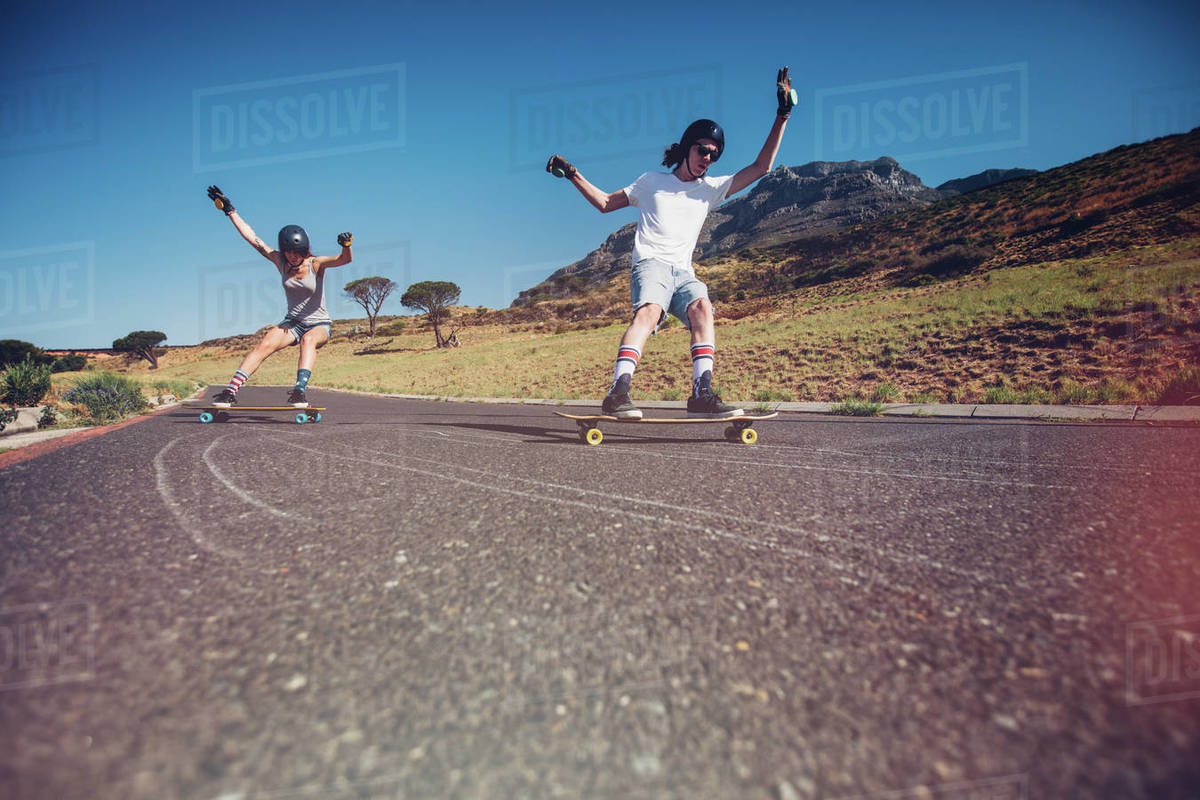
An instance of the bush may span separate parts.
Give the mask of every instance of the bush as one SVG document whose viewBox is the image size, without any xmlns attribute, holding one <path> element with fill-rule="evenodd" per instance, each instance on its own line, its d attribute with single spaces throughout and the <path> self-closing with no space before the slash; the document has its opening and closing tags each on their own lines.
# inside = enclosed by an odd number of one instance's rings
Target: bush
<svg viewBox="0 0 1200 800">
<path fill-rule="evenodd" d="M 0 340 L 0 368 L 20 364 L 28 358 L 32 358 L 33 362 L 38 365 L 51 363 L 54 359 L 39 348 L 31 343 L 20 340 L 10 339 Z"/>
<path fill-rule="evenodd" d="M 913 266 L 914 277 L 924 275 L 940 278 L 956 276 L 969 272 L 990 258 L 994 254 L 990 248 L 952 245 L 941 250 L 935 255 L 917 262 Z"/>
<path fill-rule="evenodd" d="M 57 416 L 53 407 L 49 405 L 45 405 L 37 423 L 38 428 L 42 429 L 50 427 L 57 423 Z"/>
<path fill-rule="evenodd" d="M 1071 237 L 1092 227 L 1107 221 L 1110 216 L 1110 211 L 1102 208 L 1093 211 L 1085 215 L 1081 215 L 1076 211 L 1060 224 L 1059 228 L 1062 238 Z"/>
<path fill-rule="evenodd" d="M 876 402 L 866 401 L 859 398 L 849 398 L 841 402 L 834 404 L 829 411 L 833 414 L 847 416 L 879 416 L 882 412 L 882 405 Z"/>
<path fill-rule="evenodd" d="M 987 388 L 985 394 L 983 402 L 986 404 L 1003 404 L 1008 405 L 1020 403 L 1020 398 L 1016 392 L 1005 384 L 1001 383 L 996 386 Z"/>
<path fill-rule="evenodd" d="M 51 366 L 51 371 L 55 373 L 73 371 L 83 371 L 87 365 L 87 357 L 81 354 L 69 354 L 56 359 Z"/>
<path fill-rule="evenodd" d="M 896 402 L 899 396 L 899 392 L 894 385 L 888 383 L 884 383 L 877 386 L 873 392 L 871 398 L 872 401 L 878 403 L 885 403 Z"/>
<path fill-rule="evenodd" d="M 4 373 L 3 386 L 3 400 L 11 406 L 27 407 L 37 405 L 51 389 L 51 367 L 47 364 L 37 364 L 32 355 L 27 355 L 21 363 L 12 366 Z"/>
<path fill-rule="evenodd" d="M 17 412 L 13 409 L 0 408 L 0 433 L 5 429 L 7 425 L 17 420 L 18 416 Z"/>
<path fill-rule="evenodd" d="M 83 405 L 93 419 L 99 422 L 114 420 L 146 410 L 148 404 L 138 385 L 127 378 L 110 373 L 101 372 L 80 379 L 70 391 L 63 395 L 63 401 Z"/>
<path fill-rule="evenodd" d="M 1162 405 L 1200 405 L 1200 367 L 1186 367 L 1169 378 L 1159 390 L 1154 398 L 1153 402 Z"/>
</svg>

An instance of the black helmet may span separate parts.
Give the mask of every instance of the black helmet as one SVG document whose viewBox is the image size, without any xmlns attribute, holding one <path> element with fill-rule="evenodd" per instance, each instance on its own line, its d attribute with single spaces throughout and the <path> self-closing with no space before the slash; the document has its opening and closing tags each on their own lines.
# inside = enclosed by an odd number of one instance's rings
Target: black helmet
<svg viewBox="0 0 1200 800">
<path fill-rule="evenodd" d="M 710 139 L 717 143 L 718 152 L 712 161 L 718 160 L 723 152 L 725 141 L 723 129 L 715 121 L 708 119 L 699 119 L 690 124 L 684 132 L 680 140 L 680 144 L 684 150 L 684 155 L 686 159 L 686 152 L 701 139 Z"/>
<path fill-rule="evenodd" d="M 308 236 L 303 228 L 297 225 L 287 225 L 278 232 L 278 251 L 283 252 L 297 252 L 308 256 L 310 245 Z"/>
</svg>

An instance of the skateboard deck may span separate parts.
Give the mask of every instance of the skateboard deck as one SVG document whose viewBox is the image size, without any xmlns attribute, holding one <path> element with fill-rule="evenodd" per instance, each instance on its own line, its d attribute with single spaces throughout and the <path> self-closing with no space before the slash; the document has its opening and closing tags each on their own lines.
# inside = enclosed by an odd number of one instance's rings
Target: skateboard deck
<svg viewBox="0 0 1200 800">
<path fill-rule="evenodd" d="M 326 409 L 322 407 L 266 406 L 233 406 L 229 407 L 211 406 L 183 406 L 187 409 L 200 412 L 199 419 L 200 423 L 226 422 L 232 414 L 239 414 L 245 412 L 289 412 L 293 414 L 296 423 L 319 422 L 323 419 L 321 412 Z"/>
<path fill-rule="evenodd" d="M 663 417 L 621 418 L 602 414 L 580 415 L 554 411 L 555 415 L 576 421 L 581 442 L 591 445 L 599 445 L 604 439 L 599 427 L 599 422 L 611 422 L 623 424 L 650 423 L 670 424 L 709 423 L 727 423 L 724 435 L 728 441 L 754 445 L 757 440 L 757 433 L 752 426 L 756 422 L 777 417 L 779 412 L 763 414 L 744 414 L 740 416 L 715 418 Z"/>
</svg>

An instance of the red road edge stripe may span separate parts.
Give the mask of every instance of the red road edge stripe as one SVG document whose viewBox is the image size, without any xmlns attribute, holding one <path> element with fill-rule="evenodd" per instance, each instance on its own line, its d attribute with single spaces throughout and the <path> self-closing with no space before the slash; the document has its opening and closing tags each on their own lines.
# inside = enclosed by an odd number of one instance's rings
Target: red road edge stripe
<svg viewBox="0 0 1200 800">
<path fill-rule="evenodd" d="M 161 413 L 178 408 L 178 406 L 170 406 L 115 424 L 97 427 L 19 448 L 5 453 L 0 453 L 0 470 L 41 456 L 65 447 L 98 437 L 146 420 Z M 0 447 L 4 446 L 0 437 Z"/>
</svg>

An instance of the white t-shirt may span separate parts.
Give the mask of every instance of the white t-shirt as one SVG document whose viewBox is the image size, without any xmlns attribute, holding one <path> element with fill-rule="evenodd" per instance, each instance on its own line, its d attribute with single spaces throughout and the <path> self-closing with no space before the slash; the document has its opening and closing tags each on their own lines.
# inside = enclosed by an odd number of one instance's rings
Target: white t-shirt
<svg viewBox="0 0 1200 800">
<path fill-rule="evenodd" d="M 710 209 L 724 200 L 732 184 L 734 176 L 707 176 L 693 181 L 683 182 L 672 173 L 647 172 L 624 190 L 631 205 L 639 208 L 641 212 L 635 235 L 633 254 L 634 263 L 646 258 L 654 258 L 680 268 L 691 268 L 693 254 L 701 229 Z"/>
</svg>

